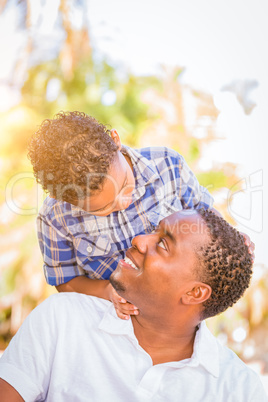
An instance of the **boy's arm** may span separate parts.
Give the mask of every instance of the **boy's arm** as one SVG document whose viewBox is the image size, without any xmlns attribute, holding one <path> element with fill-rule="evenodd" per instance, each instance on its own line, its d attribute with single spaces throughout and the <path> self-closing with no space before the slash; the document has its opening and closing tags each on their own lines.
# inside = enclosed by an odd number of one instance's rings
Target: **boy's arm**
<svg viewBox="0 0 268 402">
<path fill-rule="evenodd" d="M 43 268 L 46 280 L 49 285 L 55 286 L 59 292 L 73 292 L 82 293 L 110 300 L 110 290 L 111 286 L 108 280 L 100 280 L 88 278 L 85 274 L 85 270 L 79 267 L 78 263 L 78 259 L 89 261 L 90 254 L 86 247 L 92 243 L 87 243 L 83 240 L 79 243 L 80 239 L 76 242 L 80 245 L 79 249 L 75 242 L 76 239 L 69 235 L 67 225 L 67 220 L 58 220 L 39 215 L 37 219 L 38 240 L 44 263 Z"/>
<path fill-rule="evenodd" d="M 110 301 L 110 289 L 111 285 L 109 280 L 97 280 L 91 279 L 85 276 L 77 276 L 69 281 L 59 285 L 55 288 L 60 292 L 75 292 L 103 298 Z"/>
<path fill-rule="evenodd" d="M 55 222 L 56 228 L 50 220 L 49 223 L 45 217 L 39 215 L 37 219 L 38 237 L 40 247 L 44 261 L 44 271 L 47 283 L 55 287 L 60 292 L 76 292 L 103 298 L 110 301 L 114 304 L 117 314 L 122 319 L 129 319 L 131 314 L 138 314 L 138 309 L 134 306 L 118 295 L 108 280 L 101 280 L 88 278 L 85 274 L 83 269 L 79 268 L 77 261 L 77 252 L 83 253 L 84 251 L 88 253 L 86 245 L 83 245 L 83 248 L 77 251 L 71 239 L 59 222 Z"/>
<path fill-rule="evenodd" d="M 56 286 L 57 292 L 74 292 L 81 293 L 102 298 L 111 301 L 114 305 L 117 314 L 119 318 L 127 320 L 130 318 L 130 315 L 136 315 L 139 313 L 137 307 L 130 303 L 120 296 L 118 294 L 112 286 L 109 280 L 97 280 L 91 279 L 85 276 L 80 276 L 73 279 L 66 283 Z"/>
</svg>

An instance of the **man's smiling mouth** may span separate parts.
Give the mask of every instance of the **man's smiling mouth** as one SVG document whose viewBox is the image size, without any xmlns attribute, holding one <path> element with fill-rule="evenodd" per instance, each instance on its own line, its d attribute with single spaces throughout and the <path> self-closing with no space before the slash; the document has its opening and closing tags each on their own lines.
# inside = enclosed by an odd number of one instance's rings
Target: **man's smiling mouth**
<svg viewBox="0 0 268 402">
<path fill-rule="evenodd" d="M 129 265 L 136 270 L 138 270 L 138 268 L 129 257 L 125 256 L 124 261 Z"/>
</svg>

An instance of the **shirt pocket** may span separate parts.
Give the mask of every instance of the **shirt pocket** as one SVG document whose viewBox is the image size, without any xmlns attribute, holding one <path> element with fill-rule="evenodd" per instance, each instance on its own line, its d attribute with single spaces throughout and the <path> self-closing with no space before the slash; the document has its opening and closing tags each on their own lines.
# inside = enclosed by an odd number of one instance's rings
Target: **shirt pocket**
<svg viewBox="0 0 268 402">
<path fill-rule="evenodd" d="M 91 236 L 88 238 L 83 237 L 75 238 L 74 243 L 75 250 L 78 261 L 83 265 L 86 261 L 92 261 L 101 257 L 105 257 L 109 256 L 111 249 L 111 241 L 109 235 L 100 235 L 98 236 Z"/>
</svg>

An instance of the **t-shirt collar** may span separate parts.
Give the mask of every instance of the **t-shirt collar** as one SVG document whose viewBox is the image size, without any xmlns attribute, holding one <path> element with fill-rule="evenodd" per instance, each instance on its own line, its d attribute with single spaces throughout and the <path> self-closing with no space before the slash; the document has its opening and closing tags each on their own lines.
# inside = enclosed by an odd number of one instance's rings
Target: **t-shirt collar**
<svg viewBox="0 0 268 402">
<path fill-rule="evenodd" d="M 122 335 L 130 335 L 135 337 L 131 320 L 124 320 L 120 319 L 117 315 L 114 307 L 112 303 L 105 312 L 103 317 L 98 327 L 99 329 L 111 334 Z"/>
<path fill-rule="evenodd" d="M 194 349 L 189 363 L 192 365 L 201 365 L 209 372 L 214 376 L 217 377 L 219 376 L 219 350 L 218 343 L 216 339 L 209 330 L 206 325 L 205 321 L 203 321 L 199 324 L 199 328 L 196 333 L 194 345 Z"/>
<path fill-rule="evenodd" d="M 205 321 L 202 321 L 196 333 L 194 344 L 194 349 L 191 358 L 176 362 L 169 362 L 163 364 L 176 368 L 187 366 L 196 367 L 201 365 L 210 373 L 215 377 L 219 377 L 219 355 L 218 344 L 216 339 L 207 328 Z M 134 342 L 138 344 L 138 342 L 135 336 L 131 320 L 123 320 L 118 318 L 113 305 L 111 305 L 106 311 L 102 320 L 99 325 L 99 329 L 112 334 L 129 336 Z"/>
</svg>

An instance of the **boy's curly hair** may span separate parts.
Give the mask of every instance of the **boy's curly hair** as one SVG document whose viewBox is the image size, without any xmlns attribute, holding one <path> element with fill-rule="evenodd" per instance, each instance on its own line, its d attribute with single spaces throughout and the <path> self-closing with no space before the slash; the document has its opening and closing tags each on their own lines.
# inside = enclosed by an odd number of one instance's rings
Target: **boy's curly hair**
<svg viewBox="0 0 268 402">
<path fill-rule="evenodd" d="M 211 211 L 202 209 L 198 211 L 210 231 L 211 240 L 207 246 L 201 248 L 201 253 L 199 250 L 198 255 L 201 261 L 201 281 L 210 285 L 212 289 L 212 293 L 209 299 L 205 301 L 203 305 L 204 309 L 202 312 L 202 320 L 214 316 L 224 311 L 238 301 L 249 285 L 252 273 L 252 260 L 248 248 L 245 243 L 244 237 L 226 221 Z"/>
<path fill-rule="evenodd" d="M 101 190 L 106 175 L 115 157 L 118 148 L 110 136 L 110 130 L 100 123 L 94 118 L 89 116 L 82 112 L 73 111 L 75 112 L 60 112 L 52 119 L 47 119 L 43 121 L 37 132 L 33 135 L 30 141 L 29 146 L 28 156 L 33 166 L 34 175 L 45 191 L 54 198 L 75 204 L 77 200 L 86 198 L 91 193 L 95 193 Z"/>
</svg>

